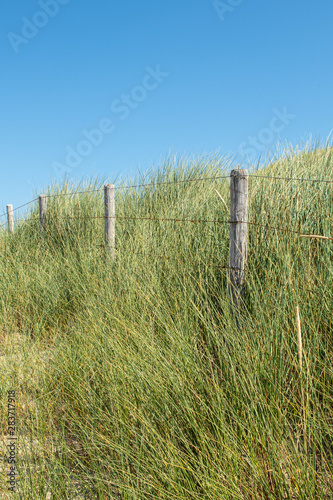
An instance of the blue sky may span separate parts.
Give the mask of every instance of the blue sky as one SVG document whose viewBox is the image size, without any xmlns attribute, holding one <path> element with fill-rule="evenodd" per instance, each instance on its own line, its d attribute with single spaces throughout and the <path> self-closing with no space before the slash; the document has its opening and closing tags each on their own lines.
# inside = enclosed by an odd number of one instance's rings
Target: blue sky
<svg viewBox="0 0 333 500">
<path fill-rule="evenodd" d="M 0 162 L 1 167 L 0 208 L 2 214 L 7 203 L 17 206 L 30 200 L 36 191 L 40 192 L 51 182 L 66 174 L 76 181 L 96 174 L 109 179 L 133 177 L 138 170 L 145 171 L 159 164 L 171 152 L 177 155 L 198 155 L 218 152 L 233 156 L 242 163 L 256 159 L 265 149 L 273 150 L 279 140 L 302 144 L 309 135 L 326 140 L 332 129 L 333 81 L 333 32 L 331 28 L 333 5 L 331 0 L 312 1 L 308 0 L 162 0 L 158 1 L 110 0 L 3 0 L 0 9 L 0 54 L 3 68 L 1 81 Z"/>
</svg>

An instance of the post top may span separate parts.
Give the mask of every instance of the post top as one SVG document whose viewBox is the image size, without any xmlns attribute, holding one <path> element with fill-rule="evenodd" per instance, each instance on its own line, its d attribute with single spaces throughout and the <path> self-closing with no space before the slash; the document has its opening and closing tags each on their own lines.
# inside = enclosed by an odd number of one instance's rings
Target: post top
<svg viewBox="0 0 333 500">
<path fill-rule="evenodd" d="M 248 176 L 248 170 L 246 169 L 240 169 L 239 168 L 231 170 L 230 175 L 230 177 L 243 176 Z"/>
</svg>

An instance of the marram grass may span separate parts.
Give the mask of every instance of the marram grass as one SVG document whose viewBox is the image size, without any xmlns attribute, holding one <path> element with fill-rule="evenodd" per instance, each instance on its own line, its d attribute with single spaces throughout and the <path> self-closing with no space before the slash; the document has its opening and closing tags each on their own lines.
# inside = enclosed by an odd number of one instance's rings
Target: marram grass
<svg viewBox="0 0 333 500">
<path fill-rule="evenodd" d="M 7 390 L 15 389 L 17 402 L 19 488 L 15 494 L 7 493 L 5 467 L 1 474 L 1 498 L 52 499 L 205 500 L 328 499 L 333 497 L 332 465 L 333 405 L 332 397 L 333 359 L 332 313 L 333 298 L 332 241 L 299 238 L 296 233 L 249 225 L 249 257 L 241 327 L 238 331 L 230 314 L 227 290 L 229 239 L 229 224 L 118 219 L 116 223 L 116 261 L 104 260 L 102 191 L 74 196 L 48 198 L 45 238 L 40 237 L 37 205 L 33 205 L 11 237 L 3 230 L 0 241 L 0 290 L 2 406 L 1 427 L 6 435 Z M 332 237 L 332 184 L 249 178 L 249 217 L 252 222 L 310 234 Z M 229 207 L 229 180 L 180 183 L 121 190 L 116 191 L 116 216 L 229 221 L 228 213 L 220 198 Z M 332 150 L 308 150 L 288 153 L 257 174 L 284 177 L 333 179 Z M 229 166 L 226 160 L 214 158 L 188 162 L 168 162 L 156 172 L 133 183 L 154 183 L 221 176 Z M 49 195 L 104 187 L 102 182 L 93 181 L 77 186 L 52 186 Z M 303 367 L 299 366 L 295 311 L 298 305 L 302 323 Z"/>
</svg>

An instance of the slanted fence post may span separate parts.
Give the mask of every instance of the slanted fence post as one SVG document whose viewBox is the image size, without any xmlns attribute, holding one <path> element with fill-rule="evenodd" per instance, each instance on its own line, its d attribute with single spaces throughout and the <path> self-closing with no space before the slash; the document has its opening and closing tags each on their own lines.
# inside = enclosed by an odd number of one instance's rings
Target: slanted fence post
<svg viewBox="0 0 333 500">
<path fill-rule="evenodd" d="M 104 186 L 104 193 L 105 215 L 105 239 L 106 253 L 110 256 L 112 260 L 115 258 L 115 186 L 112 184 L 108 184 Z"/>
<path fill-rule="evenodd" d="M 245 169 L 236 169 L 231 171 L 230 178 L 230 241 L 229 270 L 229 295 L 231 302 L 232 313 L 236 318 L 237 324 L 239 324 L 239 315 L 245 280 L 245 269 L 247 260 L 248 232 L 248 171 Z"/>
<path fill-rule="evenodd" d="M 13 209 L 13 205 L 9 204 L 7 204 L 7 211 L 8 229 L 9 233 L 11 233 L 11 235 L 14 231 L 14 220 Z"/>
<path fill-rule="evenodd" d="M 40 221 L 40 225 L 41 235 L 43 235 L 46 228 L 46 195 L 40 195 L 39 198 L 39 207 Z"/>
</svg>

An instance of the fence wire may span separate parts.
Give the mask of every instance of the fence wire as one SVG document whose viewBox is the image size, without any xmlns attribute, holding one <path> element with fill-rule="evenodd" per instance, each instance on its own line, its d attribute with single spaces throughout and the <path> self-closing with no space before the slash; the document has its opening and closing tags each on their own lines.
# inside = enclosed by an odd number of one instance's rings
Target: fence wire
<svg viewBox="0 0 333 500">
<path fill-rule="evenodd" d="M 58 216 L 53 220 L 89 220 L 93 219 L 100 220 L 112 219 L 116 220 L 139 221 L 168 222 L 201 224 L 246 224 L 250 226 L 261 227 L 265 229 L 269 229 L 294 234 L 302 238 L 312 238 L 333 241 L 333 238 L 321 235 L 308 234 L 304 234 L 300 231 L 293 230 L 288 228 L 283 228 L 278 226 L 274 226 L 248 221 L 236 221 L 216 220 L 194 219 L 168 218 L 139 217 L 131 216 L 113 216 L 109 217 L 101 216 L 91 216 L 75 217 L 71 216 L 59 217 Z M 40 222 L 40 218 L 31 218 L 29 219 L 17 219 L 16 222 Z M 0 228 L 4 227 L 7 223 L 0 225 Z"/>
<path fill-rule="evenodd" d="M 226 175 L 191 179 L 189 179 L 170 181 L 166 181 L 155 183 L 146 183 L 134 185 L 122 186 L 115 186 L 115 190 L 138 189 L 144 187 L 155 187 L 163 185 L 168 185 L 181 184 L 195 182 L 202 182 L 226 179 L 230 178 L 231 174 Z M 286 177 L 252 174 L 250 173 L 246 175 L 250 178 L 282 180 L 293 182 L 303 182 L 324 183 L 333 184 L 333 180 L 323 179 L 316 179 L 300 178 Z M 72 196 L 100 192 L 101 192 L 105 189 L 103 188 L 89 190 L 77 191 L 66 193 L 52 194 L 44 195 L 48 198 Z M 36 198 L 14 209 L 13 212 L 18 210 L 38 200 L 38 198 Z M 7 213 L 2 213 L 0 217 L 1 218 L 7 215 Z"/>
<path fill-rule="evenodd" d="M 230 224 L 241 223 L 273 230 L 291 233 L 303 238 L 314 238 L 326 240 L 333 240 L 333 238 L 321 235 L 303 234 L 301 232 L 290 229 L 247 221 L 203 220 L 171 218 L 137 217 L 133 216 L 115 216 L 108 219 L 123 220 L 144 220 L 160 222 L 198 223 Z M 231 174 L 212 177 L 179 180 L 154 183 L 146 183 L 134 185 L 114 187 L 116 190 L 127 189 L 138 189 L 144 187 L 155 187 L 163 185 L 169 185 L 182 184 L 190 182 L 201 182 L 218 180 L 230 178 Z M 301 182 L 324 183 L 332 184 L 333 180 L 323 179 L 310 179 L 304 178 L 282 177 L 265 175 L 251 174 L 247 174 L 249 178 L 280 180 L 292 182 Z M 102 192 L 104 188 L 90 190 L 44 195 L 48 198 L 52 198 L 70 196 L 100 192 Z M 104 216 L 71 217 L 56 217 L 62 220 L 106 219 Z M 25 207 L 37 201 L 38 197 L 14 209 L 13 212 Z M 39 222 L 38 218 L 31 218 L 29 219 L 16 219 L 16 222 Z M 7 225 L 7 222 L 0 226 L 0 229 Z M 0 218 L 7 215 L 5 212 Z"/>
</svg>

